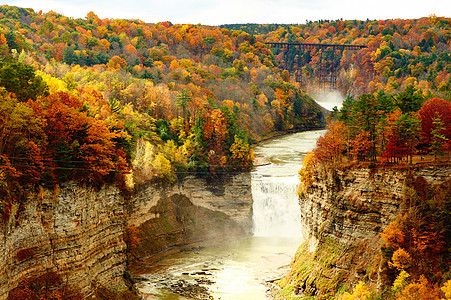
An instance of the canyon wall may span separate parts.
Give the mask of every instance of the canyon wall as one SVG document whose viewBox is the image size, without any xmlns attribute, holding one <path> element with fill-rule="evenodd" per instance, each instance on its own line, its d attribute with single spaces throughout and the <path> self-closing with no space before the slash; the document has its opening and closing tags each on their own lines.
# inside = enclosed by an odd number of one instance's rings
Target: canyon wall
<svg viewBox="0 0 451 300">
<path fill-rule="evenodd" d="M 332 297 L 344 284 L 351 286 L 364 277 L 375 289 L 383 287 L 386 282 L 382 271 L 385 267 L 382 262 L 380 248 L 382 241 L 380 233 L 404 210 L 404 193 L 407 181 L 420 176 L 424 177 L 429 183 L 438 184 L 451 179 L 451 166 L 418 166 L 393 167 L 372 169 L 368 168 L 343 168 L 317 174 L 312 183 L 300 197 L 302 231 L 307 240 L 298 250 L 292 264 L 291 273 L 281 282 L 286 292 L 324 298 Z"/>
<path fill-rule="evenodd" d="M 179 183 L 169 188 L 162 189 L 150 184 L 139 188 L 129 206 L 128 229 L 133 228 L 138 242 L 130 248 L 132 265 L 136 268 L 142 260 L 148 263 L 170 253 L 198 245 L 205 245 L 205 243 L 213 243 L 236 236 L 250 235 L 252 228 L 252 206 L 251 181 L 250 173 L 244 173 L 223 178 L 221 182 L 210 183 L 203 179 L 189 176 Z"/>
<path fill-rule="evenodd" d="M 146 258 L 156 258 L 192 245 L 197 245 L 203 242 L 217 240 L 239 234 L 248 234 L 251 229 L 252 202 L 250 180 L 250 174 L 240 174 L 228 178 L 213 187 L 204 180 L 192 177 L 188 177 L 175 186 L 164 188 L 150 184 L 142 186 L 125 197 L 116 186 L 105 186 L 99 189 L 79 185 L 73 182 L 64 183 L 54 190 L 43 189 L 39 192 L 30 193 L 27 200 L 13 209 L 8 220 L 3 222 L 0 234 L 0 300 L 8 298 L 8 292 L 16 287 L 22 279 L 35 278 L 50 272 L 59 274 L 66 285 L 86 298 L 92 298 L 99 287 L 121 292 L 127 289 L 123 274 L 128 270 L 127 261 L 138 262 Z"/>
<path fill-rule="evenodd" d="M 92 297 L 94 292 L 93 286 L 105 286 L 121 290 L 127 289 L 122 279 L 126 266 L 126 245 L 124 241 L 124 235 L 125 213 L 123 200 L 117 188 L 109 186 L 98 189 L 83 187 L 71 181 L 54 190 L 43 190 L 34 194 L 30 194 L 26 202 L 21 204 L 20 211 L 13 212 L 7 224 L 0 231 L 0 291 L 0 299 L 7 299 L 8 291 L 16 287 L 19 281 L 28 277 L 35 277 L 50 272 L 57 272 L 68 285 L 79 291 L 84 298 Z"/>
</svg>

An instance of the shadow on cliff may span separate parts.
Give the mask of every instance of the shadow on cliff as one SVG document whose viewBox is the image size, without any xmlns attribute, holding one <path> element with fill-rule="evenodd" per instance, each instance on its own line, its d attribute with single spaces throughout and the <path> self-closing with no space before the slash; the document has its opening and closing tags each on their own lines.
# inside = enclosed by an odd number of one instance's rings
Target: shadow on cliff
<svg viewBox="0 0 451 300">
<path fill-rule="evenodd" d="M 128 227 L 126 241 L 128 245 L 129 252 L 130 268 L 133 272 L 140 270 L 153 262 L 157 261 L 168 255 L 186 250 L 209 245 L 213 245 L 234 237 L 243 236 L 247 234 L 243 227 L 238 224 L 223 212 L 215 211 L 202 207 L 194 205 L 187 196 L 179 194 L 174 194 L 170 196 L 162 196 L 158 201 L 156 205 L 152 207 L 148 213 L 152 217 L 138 227 Z"/>
</svg>

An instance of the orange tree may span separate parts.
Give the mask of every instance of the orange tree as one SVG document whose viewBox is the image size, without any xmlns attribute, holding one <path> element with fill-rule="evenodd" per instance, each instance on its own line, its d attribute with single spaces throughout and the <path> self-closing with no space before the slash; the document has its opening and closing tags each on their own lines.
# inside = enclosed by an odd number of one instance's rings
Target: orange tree
<svg viewBox="0 0 451 300">
<path fill-rule="evenodd" d="M 30 102 L 36 114 L 46 120 L 46 125 L 44 129 L 47 135 L 47 146 L 45 154 L 49 159 L 47 166 L 47 175 L 54 179 L 65 180 L 72 178 L 86 179 L 91 182 L 101 181 L 118 173 L 125 173 L 128 168 L 125 151 L 117 147 L 116 141 L 122 135 L 118 132 L 110 130 L 105 122 L 90 115 L 79 99 L 64 92 L 60 92 L 51 95 L 38 102 Z"/>
</svg>

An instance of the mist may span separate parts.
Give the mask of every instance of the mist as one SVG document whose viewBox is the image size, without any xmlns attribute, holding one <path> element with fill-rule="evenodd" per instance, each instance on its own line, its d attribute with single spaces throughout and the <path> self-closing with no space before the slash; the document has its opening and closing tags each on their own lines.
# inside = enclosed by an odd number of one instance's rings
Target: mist
<svg viewBox="0 0 451 300">
<path fill-rule="evenodd" d="M 335 90 L 330 90 L 332 91 L 324 91 L 317 94 L 312 95 L 312 98 L 320 105 L 330 111 L 332 111 L 333 107 L 337 106 L 338 109 L 340 109 L 345 98 L 339 91 Z"/>
</svg>

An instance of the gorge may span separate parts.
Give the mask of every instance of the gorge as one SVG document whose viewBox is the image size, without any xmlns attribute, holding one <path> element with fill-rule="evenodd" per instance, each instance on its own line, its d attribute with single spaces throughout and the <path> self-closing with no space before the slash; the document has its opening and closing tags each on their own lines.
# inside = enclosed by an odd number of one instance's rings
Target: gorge
<svg viewBox="0 0 451 300">
<path fill-rule="evenodd" d="M 91 11 L 83 18 L 62 15 L 54 4 L 49 12 L 1 4 L 0 19 L 0 300 L 100 299 L 175 298 L 213 299 L 348 299 L 420 300 L 451 299 L 451 186 L 450 173 L 451 131 L 451 17 L 432 15 L 415 19 L 318 20 L 297 24 L 235 24 L 216 26 L 197 24 L 175 24 L 170 21 L 104 18 Z M 336 87 L 335 98 L 320 93 Z M 340 99 L 336 109 L 329 99 Z"/>
<path fill-rule="evenodd" d="M 52 190 L 44 190 L 31 196 L 25 207 L 15 212 L 7 227 L 2 232 L 2 237 L 6 242 L 2 249 L 2 267 L 1 298 L 6 299 L 9 291 L 15 288 L 23 277 L 31 276 L 35 277 L 50 271 L 60 273 L 68 284 L 77 288 L 83 297 L 92 297 L 96 292 L 96 286 L 122 290 L 127 288 L 123 280 L 123 274 L 140 273 L 162 257 L 206 245 L 251 235 L 254 221 L 255 240 L 245 238 L 243 243 L 249 256 L 255 250 L 268 259 L 271 255 L 283 265 L 287 265 L 300 241 L 299 207 L 296 203 L 296 192 L 298 181 L 296 173 L 303 156 L 314 144 L 321 131 L 300 133 L 276 139 L 261 146 L 256 155 L 263 156 L 272 164 L 264 164 L 252 174 L 244 173 L 229 177 L 224 183 L 213 186 L 200 179 L 189 177 L 170 188 L 161 189 L 153 185 L 142 186 L 130 195 L 124 196 L 117 188 L 106 186 L 100 189 L 84 187 L 70 182 Z M 261 272 L 266 279 L 274 277 L 274 269 Z M 271 247 L 275 242 L 284 253 L 277 255 Z M 283 202 L 290 198 L 294 206 L 284 210 Z M 259 281 L 252 283 L 258 285 L 262 296 L 267 289 Z M 291 220 L 283 224 L 287 213 L 292 215 Z M 253 202 L 252 193 L 256 197 L 263 202 Z M 272 213 L 264 215 L 265 210 Z M 301 136 L 302 143 L 296 137 Z"/>
<path fill-rule="evenodd" d="M 123 274 L 131 274 L 141 295 L 149 297 L 177 297 L 180 282 L 184 282 L 184 291 L 193 286 L 204 288 L 201 293 L 190 297 L 212 297 L 216 299 L 245 299 L 251 295 L 256 299 L 268 298 L 266 283 L 276 281 L 281 287 L 278 297 L 287 298 L 297 295 L 324 297 L 334 296 L 343 285 L 354 286 L 360 279 L 366 279 L 375 290 L 387 284 L 383 276 L 384 264 L 380 257 L 381 233 L 402 210 L 405 202 L 404 192 L 408 181 L 421 176 L 434 185 L 443 183 L 451 177 L 449 165 L 437 166 L 419 165 L 406 168 L 345 168 L 318 174 L 305 194 L 301 194 L 299 205 L 296 193 L 298 182 L 297 172 L 305 154 L 314 147 L 316 140 L 324 131 L 311 131 L 280 137 L 262 144 L 256 150 L 257 157 L 264 157 L 263 163 L 250 174 L 231 175 L 223 184 L 212 186 L 200 179 L 189 177 L 171 188 L 162 189 L 153 185 L 143 186 L 134 193 L 124 197 L 116 187 L 88 188 L 69 182 L 52 191 L 44 189 L 30 196 L 26 206 L 19 211 L 13 211 L 13 217 L 2 230 L 1 266 L 0 299 L 7 299 L 9 291 L 15 288 L 23 277 L 40 275 L 50 271 L 59 273 L 67 284 L 76 288 L 84 298 L 93 297 L 100 288 L 128 290 Z M 295 249 L 301 244 L 296 254 Z"/>
<path fill-rule="evenodd" d="M 189 289 L 197 285 L 203 286 L 206 294 L 198 295 L 192 298 L 201 299 L 211 296 L 215 299 L 267 299 L 267 283 L 281 277 L 288 269 L 288 265 L 297 247 L 302 241 L 299 207 L 296 194 L 299 183 L 297 172 L 305 154 L 314 147 L 316 140 L 324 130 L 298 133 L 280 137 L 264 142 L 255 148 L 258 165 L 252 173 L 253 236 L 241 236 L 232 240 L 223 242 L 211 247 L 175 254 L 135 272 L 134 277 L 138 282 L 137 286 L 144 297 L 163 299 L 168 296 L 178 300 L 177 293 L 189 297 Z"/>
</svg>

